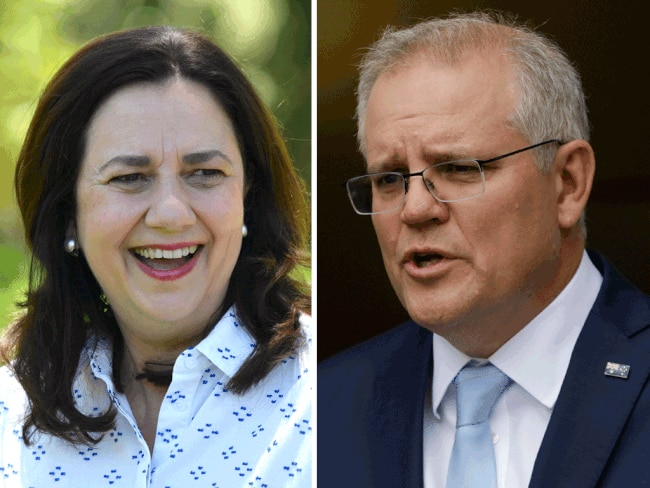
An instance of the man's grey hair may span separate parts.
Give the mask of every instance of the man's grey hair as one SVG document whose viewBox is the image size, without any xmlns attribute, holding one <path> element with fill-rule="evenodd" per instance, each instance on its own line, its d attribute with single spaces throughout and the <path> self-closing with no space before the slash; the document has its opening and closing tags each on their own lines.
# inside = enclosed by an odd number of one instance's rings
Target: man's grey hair
<svg viewBox="0 0 650 488">
<path fill-rule="evenodd" d="M 585 99 L 579 74 L 560 47 L 545 36 L 499 14 L 480 12 L 468 14 L 454 14 L 445 18 L 438 18 L 422 22 L 405 29 L 387 28 L 380 39 L 371 46 L 360 62 L 360 78 L 357 95 L 358 142 L 360 150 L 366 158 L 365 116 L 370 93 L 380 75 L 414 60 L 415 55 L 427 57 L 453 65 L 462 61 L 464 56 L 478 53 L 493 53 L 497 50 L 505 54 L 513 67 L 518 84 L 519 100 L 508 121 L 511 127 L 521 134 L 532 144 L 549 139 L 558 139 L 564 142 L 575 139 L 589 139 L 589 125 Z M 549 171 L 557 146 L 547 145 L 536 149 L 536 160 L 540 171 Z"/>
</svg>

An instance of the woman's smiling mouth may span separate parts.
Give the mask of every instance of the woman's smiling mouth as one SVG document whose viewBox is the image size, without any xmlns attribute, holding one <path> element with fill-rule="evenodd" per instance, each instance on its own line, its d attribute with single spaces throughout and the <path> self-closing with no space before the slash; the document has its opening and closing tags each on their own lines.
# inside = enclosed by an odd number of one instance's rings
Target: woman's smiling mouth
<svg viewBox="0 0 650 488">
<path fill-rule="evenodd" d="M 197 261 L 194 258 L 198 256 L 203 247 L 202 245 L 191 245 L 170 249 L 166 249 L 153 246 L 136 248 L 132 249 L 133 255 L 137 258 L 140 269 L 150 276 L 158 280 L 167 281 L 178 279 L 191 271 Z"/>
</svg>

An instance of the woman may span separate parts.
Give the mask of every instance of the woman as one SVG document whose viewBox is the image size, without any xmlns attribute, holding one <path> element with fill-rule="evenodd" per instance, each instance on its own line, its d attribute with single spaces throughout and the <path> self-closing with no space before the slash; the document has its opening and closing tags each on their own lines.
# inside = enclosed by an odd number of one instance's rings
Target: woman
<svg viewBox="0 0 650 488">
<path fill-rule="evenodd" d="M 194 33 L 164 27 L 133 30 L 106 36 L 86 45 L 59 70 L 42 95 L 16 166 L 15 189 L 33 259 L 24 315 L 13 324 L 4 340 L 3 357 L 10 365 L 0 372 L 0 486 L 142 486 L 169 487 L 200 486 L 306 486 L 310 485 L 311 441 L 310 406 L 312 381 L 308 368 L 310 298 L 291 274 L 303 262 L 309 222 L 305 194 L 276 127 L 244 75 L 218 47 Z"/>
</svg>

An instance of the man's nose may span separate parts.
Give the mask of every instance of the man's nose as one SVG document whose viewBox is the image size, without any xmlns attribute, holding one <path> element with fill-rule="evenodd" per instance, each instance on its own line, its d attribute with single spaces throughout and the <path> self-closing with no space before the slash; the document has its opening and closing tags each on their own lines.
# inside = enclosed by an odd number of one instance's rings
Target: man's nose
<svg viewBox="0 0 650 488">
<path fill-rule="evenodd" d="M 446 221 L 449 217 L 449 209 L 447 203 L 438 201 L 429 190 L 421 176 L 410 177 L 405 195 L 405 199 L 401 214 L 401 217 L 404 222 L 411 225 L 417 225 L 435 219 L 441 222 Z"/>
</svg>

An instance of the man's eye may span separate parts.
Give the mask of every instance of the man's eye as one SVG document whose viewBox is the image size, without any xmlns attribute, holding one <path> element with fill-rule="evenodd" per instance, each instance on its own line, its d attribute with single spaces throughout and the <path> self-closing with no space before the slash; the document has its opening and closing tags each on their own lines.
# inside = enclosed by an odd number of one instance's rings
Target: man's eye
<svg viewBox="0 0 650 488">
<path fill-rule="evenodd" d="M 374 176 L 373 180 L 376 186 L 383 187 L 401 184 L 403 178 L 400 174 L 396 173 L 385 173 L 381 174 L 378 174 Z"/>
<path fill-rule="evenodd" d="M 480 172 L 480 168 L 477 164 L 459 163 L 451 163 L 449 164 L 440 166 L 440 172 L 453 173 L 469 173 Z"/>
</svg>

